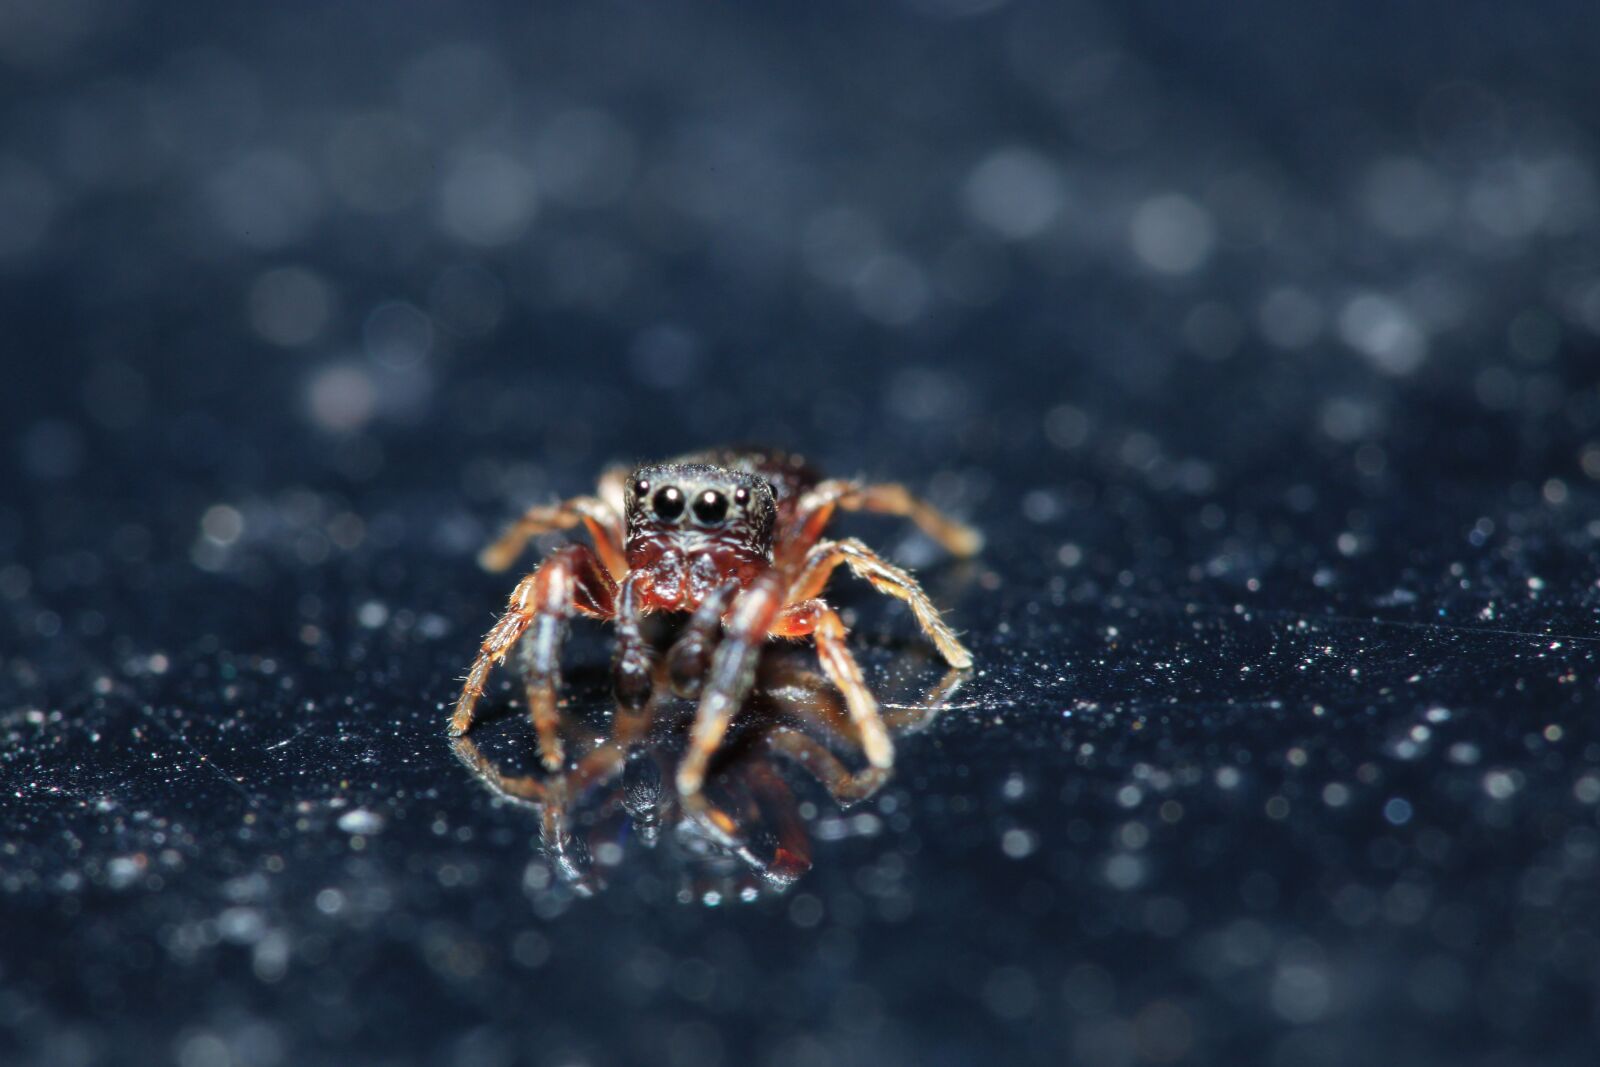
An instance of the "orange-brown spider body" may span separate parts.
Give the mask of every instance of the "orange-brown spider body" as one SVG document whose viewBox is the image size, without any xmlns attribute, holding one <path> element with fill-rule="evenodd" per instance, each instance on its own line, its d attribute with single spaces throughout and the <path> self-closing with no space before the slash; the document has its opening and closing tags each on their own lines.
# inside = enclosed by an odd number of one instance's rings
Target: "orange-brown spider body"
<svg viewBox="0 0 1600 1067">
<path fill-rule="evenodd" d="M 822 534 L 839 508 L 904 515 L 957 555 L 972 555 L 982 544 L 978 533 L 945 517 L 900 486 L 821 478 L 801 458 L 773 450 L 721 450 L 699 453 L 629 471 L 616 467 L 603 474 L 597 494 L 530 510 L 482 554 L 489 569 L 506 569 L 533 535 L 583 525 L 594 543 L 561 546 L 515 587 L 506 610 L 485 638 L 455 706 L 450 731 L 457 736 L 469 730 L 490 669 L 520 645 L 528 705 L 546 765 L 555 770 L 562 761 L 556 706 L 560 647 L 572 613 L 610 620 L 618 633 L 614 683 L 621 703 L 636 708 L 650 697 L 656 652 L 641 631 L 641 618 L 652 612 L 689 613 L 689 621 L 667 654 L 666 666 L 674 690 L 700 700 L 687 754 L 678 769 L 677 787 L 685 796 L 699 793 L 707 765 L 753 681 L 759 649 L 768 637 L 813 637 L 824 671 L 842 693 L 870 764 L 885 769 L 892 763 L 892 747 L 877 706 L 845 641 L 846 626 L 820 594 L 833 570 L 842 564 L 880 590 L 903 600 L 952 667 L 967 669 L 972 659 L 913 578 L 854 539 L 826 540 Z"/>
</svg>

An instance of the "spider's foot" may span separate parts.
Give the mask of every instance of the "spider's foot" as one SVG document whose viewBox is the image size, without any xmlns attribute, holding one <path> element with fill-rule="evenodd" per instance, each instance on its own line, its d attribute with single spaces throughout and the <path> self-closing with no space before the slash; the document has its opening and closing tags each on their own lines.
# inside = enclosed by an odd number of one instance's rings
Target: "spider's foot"
<svg viewBox="0 0 1600 1067">
<path fill-rule="evenodd" d="M 705 676 L 710 667 L 712 652 L 708 641 L 699 634 L 690 634 L 679 640 L 668 652 L 668 672 L 673 690 L 679 696 L 686 699 L 699 698 Z"/>
<path fill-rule="evenodd" d="M 893 745 L 880 721 L 877 728 L 863 728 L 861 740 L 863 751 L 872 767 L 886 772 L 892 768 L 894 757 Z"/>
<path fill-rule="evenodd" d="M 507 570 L 515 560 L 517 553 L 516 548 L 510 548 L 499 542 L 487 546 L 481 550 L 477 558 L 479 566 L 486 571 L 498 573 Z"/>
<path fill-rule="evenodd" d="M 964 558 L 975 556 L 981 552 L 985 542 L 982 533 L 976 529 L 965 525 L 953 523 L 947 537 L 947 545 L 952 554 Z"/>
<path fill-rule="evenodd" d="M 679 764 L 675 777 L 676 790 L 679 798 L 686 808 L 698 805 L 703 806 L 705 802 L 701 792 L 704 784 L 709 756 L 709 752 L 703 754 L 697 749 L 691 747 L 686 753 Z"/>
<path fill-rule="evenodd" d="M 745 847 L 746 843 L 740 834 L 738 825 L 728 813 L 708 802 L 697 789 L 692 794 L 683 794 L 681 802 L 683 811 L 706 837 L 721 848 L 734 851 Z"/>
<path fill-rule="evenodd" d="M 613 686 L 617 700 L 624 707 L 634 711 L 648 702 L 653 690 L 653 665 L 650 653 L 642 649 L 631 649 L 617 656 L 613 674 Z"/>
<path fill-rule="evenodd" d="M 539 749 L 540 761 L 547 771 L 554 773 L 558 773 L 563 770 L 565 763 L 563 747 L 559 739 L 549 740 L 541 738 Z"/>
</svg>

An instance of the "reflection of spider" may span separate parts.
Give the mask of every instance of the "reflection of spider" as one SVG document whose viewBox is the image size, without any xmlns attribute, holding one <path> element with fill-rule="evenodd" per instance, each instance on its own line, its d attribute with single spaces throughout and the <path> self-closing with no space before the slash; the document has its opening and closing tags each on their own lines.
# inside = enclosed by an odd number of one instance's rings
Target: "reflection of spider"
<svg viewBox="0 0 1600 1067">
<path fill-rule="evenodd" d="M 700 700 L 688 752 L 677 769 L 677 789 L 686 797 L 701 790 L 706 767 L 752 683 L 761 646 L 767 637 L 813 637 L 826 676 L 841 690 L 869 763 L 884 770 L 892 765 L 892 746 L 877 706 L 845 641 L 846 627 L 819 594 L 834 569 L 842 564 L 881 591 L 904 600 L 952 668 L 967 669 L 973 660 L 915 580 L 855 539 L 821 540 L 837 508 L 905 515 L 952 552 L 970 556 L 981 546 L 978 533 L 945 517 L 898 485 L 821 479 L 800 458 L 770 451 L 712 451 L 632 471 L 606 471 L 596 495 L 531 509 L 481 556 L 485 566 L 498 571 L 509 566 L 532 535 L 584 525 L 595 544 L 559 547 L 517 585 L 502 616 L 485 638 L 455 706 L 449 730 L 458 737 L 469 730 L 488 674 L 523 637 L 522 664 L 529 709 L 546 766 L 555 771 L 562 763 L 557 711 L 558 659 L 566 621 L 574 611 L 614 622 L 618 643 L 614 675 L 618 699 L 634 709 L 648 701 L 653 683 L 653 650 L 641 631 L 641 617 L 650 612 L 693 613 L 682 634 L 667 654 L 666 665 L 674 690 Z"/>
<path fill-rule="evenodd" d="M 541 840 L 560 881 L 586 897 L 605 887 L 604 868 L 622 860 L 621 838 L 631 835 L 651 849 L 662 843 L 685 868 L 681 899 L 712 903 L 732 899 L 752 900 L 766 890 L 783 891 L 812 866 L 810 837 L 799 801 L 774 762 L 778 756 L 807 770 L 844 809 L 873 795 L 888 779 L 889 771 L 871 765 L 854 772 L 824 742 L 834 736 L 859 746 L 859 729 L 825 680 L 782 656 L 763 659 L 755 685 L 743 705 L 742 729 L 716 759 L 704 791 L 685 798 L 661 787 L 683 745 L 682 731 L 656 722 L 657 698 L 636 711 L 619 710 L 609 738 L 603 729 L 569 720 L 564 727 L 580 752 L 570 770 L 545 777 L 508 775 L 497 768 L 468 736 L 453 739 L 456 756 L 491 792 L 539 813 Z M 892 706 L 882 718 L 898 736 L 926 728 L 954 695 L 966 675 L 952 669 L 918 706 Z"/>
</svg>

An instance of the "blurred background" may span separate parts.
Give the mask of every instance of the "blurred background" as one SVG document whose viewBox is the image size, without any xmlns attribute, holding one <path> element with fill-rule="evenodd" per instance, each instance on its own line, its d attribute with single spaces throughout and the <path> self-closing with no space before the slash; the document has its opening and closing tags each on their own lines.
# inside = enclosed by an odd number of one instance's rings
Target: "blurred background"
<svg viewBox="0 0 1600 1067">
<path fill-rule="evenodd" d="M 1600 424 L 1600 153 L 1595 134 L 1600 7 L 1585 3 L 1052 3 L 916 0 L 870 5 L 712 5 L 0 0 L 0 465 L 0 607 L 4 608 L 1 781 L 15 798 L 0 885 L 29 921 L 0 959 L 0 1019 L 23 1063 L 112 1062 L 119 1037 L 190 1064 L 318 1062 L 316 1048 L 446 1063 L 621 1063 L 648 1047 L 679 1063 L 966 1063 L 998 1051 L 1117 1064 L 1262 1054 L 1298 1065 L 1365 1055 L 1581 1062 L 1598 1011 L 1593 910 L 1600 739 L 1592 728 Z M 986 665 L 969 715 L 912 790 L 934 793 L 923 863 L 896 891 L 960 885 L 926 907 L 936 926 L 1028 916 L 1013 939 L 950 951 L 964 975 L 918 984 L 931 934 L 892 917 L 831 924 L 837 901 L 870 892 L 849 862 L 796 918 L 777 904 L 735 932 L 637 887 L 631 910 L 576 920 L 514 940 L 528 836 L 467 786 L 435 735 L 449 691 L 506 585 L 472 564 L 481 540 L 522 505 L 587 490 L 601 465 L 746 439 L 800 449 L 831 472 L 904 480 L 989 533 L 984 573 L 942 589 Z M 397 993 L 338 1023 L 327 1011 L 376 973 L 402 973 L 484 1012 L 482 988 L 557 959 L 584 975 L 601 940 L 681 978 L 619 993 L 639 1023 L 609 1042 L 576 1023 L 533 1050 L 492 1030 L 426 1030 Z M 1162 863 L 1112 866 L 1145 792 L 1216 789 L 1219 760 L 1257 789 L 1248 811 L 1195 795 Z M 693 996 L 704 937 L 745 962 L 764 938 L 798 969 L 762 995 L 799 1005 L 777 1026 L 754 1005 Z M 486 953 L 475 970 L 415 932 L 461 904 L 437 871 L 470 864 L 504 899 L 439 942 Z M 1367 885 L 1462 886 L 1439 935 L 1422 932 L 1441 895 L 1354 920 L 1344 876 L 1370 862 Z M 351 868 L 345 834 L 305 838 L 360 802 L 390 822 L 391 869 Z M 866 957 L 880 961 L 854 988 L 864 1023 L 838 1020 L 808 995 Z M 940 582 L 938 552 L 894 523 L 866 524 L 880 545 Z M 859 596 L 851 605 L 881 668 L 907 620 Z M 361 925 L 317 894 L 338 877 L 390 894 Z M 283 976 L 333 945 L 349 952 L 307 1002 Z M 577 981 L 556 1014 L 605 1020 L 613 1002 Z M 428 826 L 498 824 L 495 860 Z M 1448 847 L 1396 858 L 1377 844 L 1427 824 Z M 1471 751 L 1428 741 L 1470 708 L 1483 716 Z M 1254 863 L 1275 888 L 1262 891 L 1196 887 Z M 1080 915 L 1123 915 L 1136 888 L 1169 903 L 1088 929 Z M 45 962 L 54 943 L 94 957 L 80 974 Z M 167 1001 L 130 981 L 181 964 Z M 1290 780 L 1331 750 L 1303 808 Z M 1371 821 L 1328 827 L 1324 816 L 1365 802 Z M 1310 852 L 1259 844 L 1294 824 Z M 966 849 L 1015 861 L 996 882 Z M 1310 708 L 1351 714 L 1320 738 Z M 211 947 L 174 949 L 193 921 Z"/>
<path fill-rule="evenodd" d="M 1365 477 L 1390 473 L 1387 434 L 1430 416 L 1451 439 L 1399 474 L 1469 477 L 1509 458 L 1569 483 L 1600 472 L 1600 453 L 1582 451 L 1596 414 L 1584 374 L 1600 319 L 1597 193 L 1587 46 L 1600 16 L 1580 2 L 1509 12 L 1500 5 L 1034 5 L 972 0 L 909 0 L 872 9 L 662 12 L 644 4 L 525 10 L 509 5 L 287 3 L 260 10 L 102 0 L 11 1 L 1 12 L 7 134 L 0 162 L 0 255 L 12 377 L 9 452 L 30 491 L 140 485 L 159 466 L 193 486 L 427 486 L 480 506 L 496 493 L 578 487 L 601 458 L 652 456 L 711 440 L 775 438 L 849 467 L 887 442 L 944 463 L 993 450 L 1045 474 L 1081 473 L 1081 453 L 1100 451 L 1201 493 L 1253 470 L 1360 460 Z"/>
</svg>

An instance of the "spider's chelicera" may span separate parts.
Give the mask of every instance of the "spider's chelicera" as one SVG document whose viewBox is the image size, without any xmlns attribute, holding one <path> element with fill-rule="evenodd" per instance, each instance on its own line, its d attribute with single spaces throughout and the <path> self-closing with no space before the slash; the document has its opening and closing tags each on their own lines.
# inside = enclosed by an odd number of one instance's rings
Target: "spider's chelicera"
<svg viewBox="0 0 1600 1067">
<path fill-rule="evenodd" d="M 642 616 L 654 612 L 689 613 L 689 620 L 665 657 L 673 690 L 700 701 L 687 751 L 677 771 L 677 789 L 684 796 L 699 794 L 710 759 L 752 685 L 761 644 L 770 637 L 814 639 L 824 672 L 842 693 L 869 763 L 885 770 L 892 764 L 893 749 L 876 704 L 847 645 L 845 623 L 819 595 L 835 568 L 843 565 L 881 591 L 907 602 L 921 627 L 953 668 L 967 669 L 973 660 L 915 580 L 856 539 L 823 539 L 823 532 L 838 509 L 905 515 L 955 555 L 970 556 L 982 545 L 977 532 L 944 516 L 899 485 L 820 478 L 801 458 L 773 450 L 716 450 L 630 471 L 615 467 L 603 474 L 597 493 L 530 510 L 481 555 L 488 569 L 506 570 L 533 535 L 584 526 L 594 543 L 561 546 L 518 583 L 501 618 L 487 634 L 455 706 L 450 729 L 457 737 L 470 729 L 489 671 L 520 644 L 527 699 L 545 765 L 555 771 L 562 763 L 557 704 L 559 653 L 567 620 L 575 612 L 613 622 L 618 640 L 613 676 L 619 701 L 639 708 L 650 697 L 655 650 L 641 630 Z"/>
</svg>

